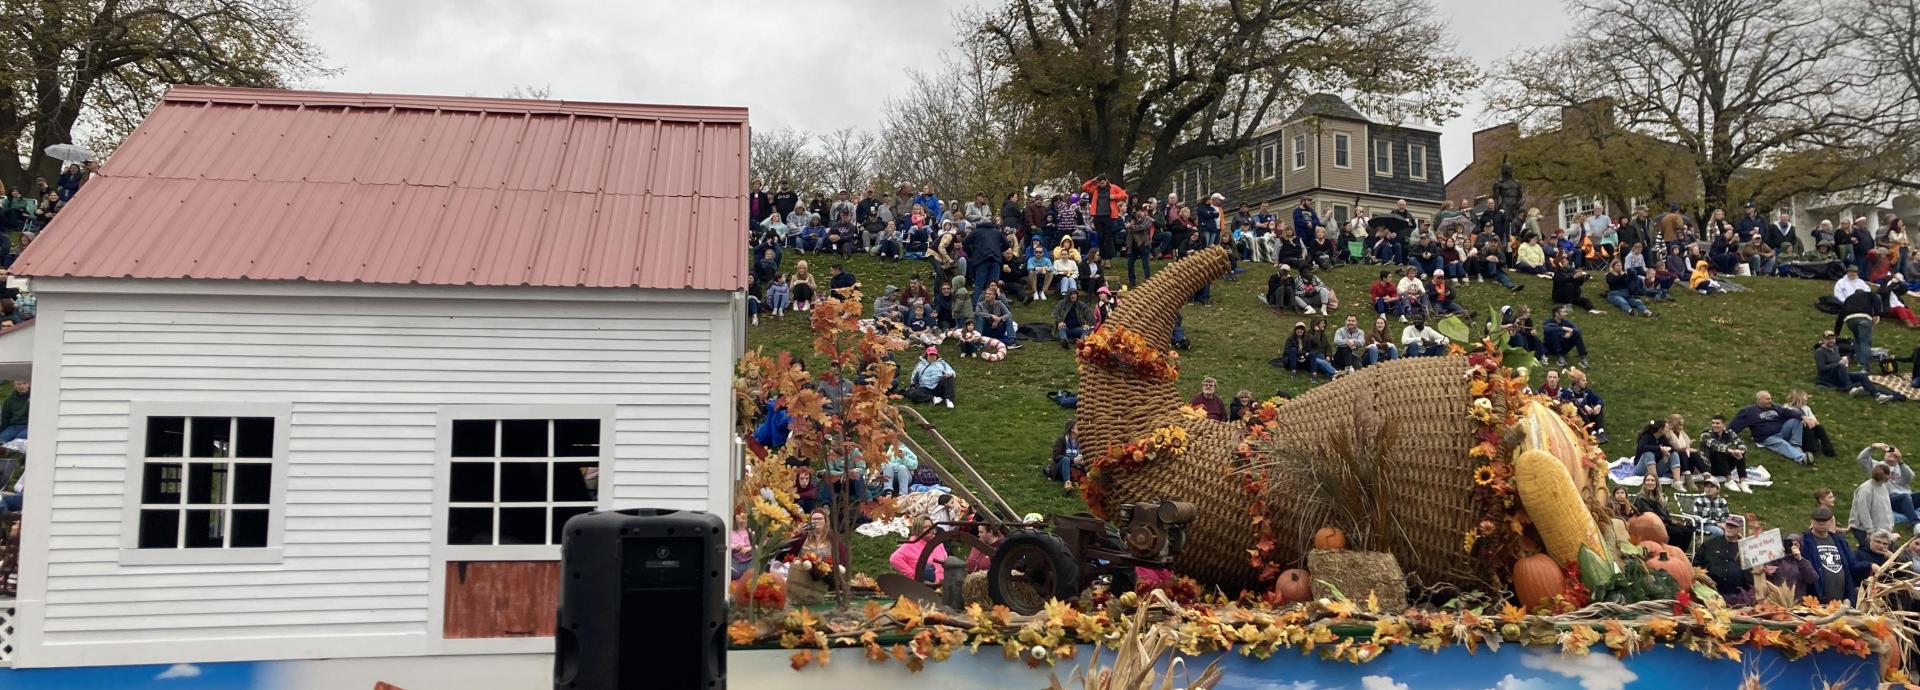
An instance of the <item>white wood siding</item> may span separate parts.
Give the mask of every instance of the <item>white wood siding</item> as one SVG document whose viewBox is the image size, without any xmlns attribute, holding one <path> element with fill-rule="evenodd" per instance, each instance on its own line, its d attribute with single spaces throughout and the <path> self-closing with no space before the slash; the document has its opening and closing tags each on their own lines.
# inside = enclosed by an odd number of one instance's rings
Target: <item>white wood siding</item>
<svg viewBox="0 0 1920 690">
<path fill-rule="evenodd" d="M 602 478 L 602 507 L 644 506 L 713 510 L 725 516 L 731 406 L 727 389 L 735 348 L 732 302 L 683 303 L 600 301 L 521 302 L 471 299 L 331 298 L 43 293 L 37 368 L 33 486 L 45 518 L 28 527 L 44 547 L 44 570 L 28 565 L 23 583 L 21 666 L 48 666 L 423 654 L 438 651 L 432 620 L 438 535 L 433 528 L 437 413 L 441 405 L 616 405 L 613 466 Z M 246 565 L 123 565 L 120 561 L 130 402 L 135 400 L 291 404 L 282 563 Z"/>
</svg>

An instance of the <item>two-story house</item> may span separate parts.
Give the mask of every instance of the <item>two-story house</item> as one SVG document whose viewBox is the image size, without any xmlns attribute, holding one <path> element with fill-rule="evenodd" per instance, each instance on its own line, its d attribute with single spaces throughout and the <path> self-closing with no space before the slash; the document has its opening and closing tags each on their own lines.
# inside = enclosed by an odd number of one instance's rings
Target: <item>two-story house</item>
<svg viewBox="0 0 1920 690">
<path fill-rule="evenodd" d="M 1303 198 L 1311 198 L 1326 223 L 1343 223 L 1358 213 L 1376 215 L 1393 209 L 1399 200 L 1405 200 L 1416 218 L 1428 218 L 1438 211 L 1445 194 L 1438 131 L 1373 121 L 1335 94 L 1309 95 L 1295 111 L 1279 123 L 1261 130 L 1238 156 L 1196 161 L 1174 176 L 1169 187 L 1184 199 L 1198 199 L 1215 192 L 1223 195 L 1230 210 L 1242 203 L 1254 208 L 1265 201 L 1278 212 L 1297 206 Z"/>
</svg>

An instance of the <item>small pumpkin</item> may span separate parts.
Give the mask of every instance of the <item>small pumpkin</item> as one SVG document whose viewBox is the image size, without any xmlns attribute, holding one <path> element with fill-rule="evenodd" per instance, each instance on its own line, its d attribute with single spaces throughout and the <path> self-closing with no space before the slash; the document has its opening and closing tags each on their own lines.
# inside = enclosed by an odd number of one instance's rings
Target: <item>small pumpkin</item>
<svg viewBox="0 0 1920 690">
<path fill-rule="evenodd" d="M 1306 570 L 1297 568 L 1285 571 L 1280 574 L 1275 584 L 1275 589 L 1288 603 L 1309 601 L 1311 597 L 1311 578 Z"/>
<path fill-rule="evenodd" d="M 1315 549 L 1337 550 L 1346 548 L 1346 538 L 1343 531 L 1335 527 L 1322 527 L 1315 532 L 1313 539 L 1313 545 Z"/>
<path fill-rule="evenodd" d="M 1647 568 L 1666 571 L 1678 584 L 1683 591 L 1691 588 L 1694 577 L 1694 568 L 1686 558 L 1684 551 L 1674 546 L 1665 546 L 1656 551 L 1650 550 L 1647 560 Z"/>
<path fill-rule="evenodd" d="M 1650 512 L 1644 512 L 1630 518 L 1627 522 L 1627 530 L 1630 541 L 1636 543 L 1651 541 L 1664 545 L 1668 543 L 1668 533 L 1664 523 L 1657 514 Z"/>
<path fill-rule="evenodd" d="M 1565 575 L 1557 563 L 1547 554 L 1536 554 L 1521 559 L 1515 563 L 1511 576 L 1514 592 L 1522 606 L 1535 607 L 1566 591 Z"/>
</svg>

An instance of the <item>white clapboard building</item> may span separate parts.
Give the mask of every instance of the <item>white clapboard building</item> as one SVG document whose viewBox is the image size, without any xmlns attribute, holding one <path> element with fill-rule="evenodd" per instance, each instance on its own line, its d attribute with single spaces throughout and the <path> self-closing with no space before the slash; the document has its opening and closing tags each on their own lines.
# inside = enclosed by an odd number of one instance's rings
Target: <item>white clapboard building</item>
<svg viewBox="0 0 1920 690">
<path fill-rule="evenodd" d="M 645 506 L 729 512 L 732 468 L 730 377 L 745 334 L 747 115 L 745 109 L 175 87 L 14 267 L 32 280 L 40 305 L 30 336 L 34 390 L 20 584 L 10 641 L 15 668 L 551 652 L 560 524 L 580 511 Z"/>
</svg>

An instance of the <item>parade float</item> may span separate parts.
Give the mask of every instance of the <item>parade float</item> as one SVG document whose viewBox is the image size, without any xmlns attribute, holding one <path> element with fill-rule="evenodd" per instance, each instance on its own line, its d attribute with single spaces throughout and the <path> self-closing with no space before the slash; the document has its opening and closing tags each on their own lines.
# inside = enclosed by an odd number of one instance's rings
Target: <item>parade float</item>
<svg viewBox="0 0 1920 690">
<path fill-rule="evenodd" d="M 740 608 L 729 630 L 734 679 L 752 684 L 798 670 L 840 683 L 898 682 L 911 672 L 918 687 L 1277 687 L 1864 687 L 1907 681 L 1902 662 L 1914 621 L 1901 605 L 1913 592 L 1909 568 L 1876 571 L 1853 604 L 1798 601 L 1756 576 L 1753 603 L 1734 606 L 1657 530 L 1621 523 L 1606 508 L 1605 459 L 1573 411 L 1528 391 L 1526 376 L 1495 343 L 1462 337 L 1448 356 L 1393 361 L 1343 376 L 1292 400 L 1267 400 L 1242 421 L 1212 421 L 1180 402 L 1176 353 L 1166 348 L 1177 309 L 1230 266 L 1223 249 L 1196 252 L 1130 293 L 1107 325 L 1080 345 L 1078 420 L 1091 463 L 1082 490 L 1091 514 L 1019 518 L 928 423 L 915 430 L 950 452 L 945 462 L 925 456 L 974 508 L 973 519 L 912 536 L 986 551 L 989 567 L 964 578 L 954 555 L 943 583 L 922 582 L 842 597 L 840 606 L 769 606 L 773 581 L 735 590 L 761 606 Z M 856 302 L 843 315 L 814 317 L 822 354 L 841 352 L 860 419 L 823 424 L 798 450 L 818 453 L 839 442 L 881 451 L 897 440 L 924 451 L 882 394 L 894 371 L 885 337 L 851 328 L 850 347 L 819 327 L 858 319 Z M 812 414 L 803 379 L 768 386 L 769 362 L 743 364 L 743 416 L 784 390 Z M 743 486 L 750 514 L 784 512 L 783 524 L 800 520 L 779 486 Z M 1170 565 L 1171 577 L 1136 579 L 1134 566 L 1155 566 Z"/>
</svg>

